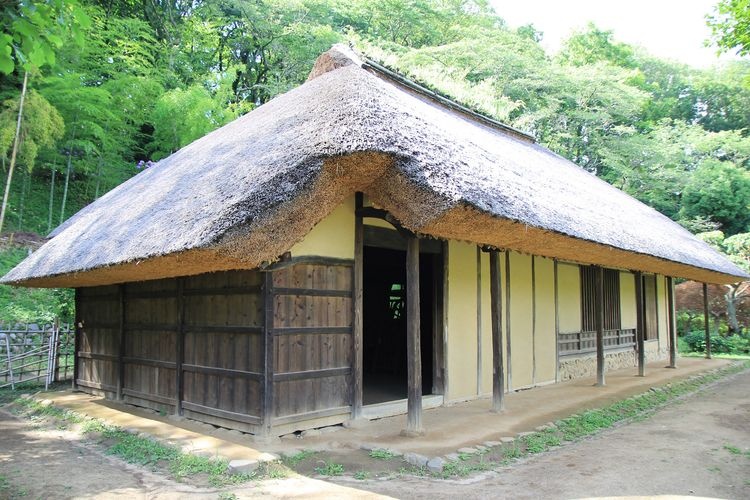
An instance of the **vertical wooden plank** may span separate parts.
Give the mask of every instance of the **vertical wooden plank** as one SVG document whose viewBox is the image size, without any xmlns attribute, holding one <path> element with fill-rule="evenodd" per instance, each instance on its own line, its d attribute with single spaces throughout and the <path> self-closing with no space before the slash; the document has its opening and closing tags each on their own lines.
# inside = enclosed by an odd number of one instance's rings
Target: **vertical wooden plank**
<svg viewBox="0 0 750 500">
<path fill-rule="evenodd" d="M 603 338 L 604 314 L 604 269 L 601 267 L 596 267 L 596 308 L 596 344 L 597 366 L 597 386 L 605 386 L 605 364 Z"/>
<path fill-rule="evenodd" d="M 669 361 L 669 368 L 676 368 L 677 343 L 675 319 L 674 286 L 674 281 L 672 277 L 667 277 L 667 300 L 668 322 Z"/>
<path fill-rule="evenodd" d="M 262 415 L 262 434 L 265 436 L 271 436 L 273 409 L 273 366 L 274 346 L 273 323 L 273 307 L 274 303 L 273 284 L 273 272 L 266 272 L 264 276 L 263 294 L 264 304 L 264 324 L 263 335 L 264 337 L 263 398 L 261 411 Z"/>
<path fill-rule="evenodd" d="M 635 289 L 636 311 L 636 341 L 638 372 L 638 376 L 645 376 L 645 347 L 646 325 L 645 310 L 644 287 L 644 282 L 642 273 L 637 271 L 635 273 Z"/>
<path fill-rule="evenodd" d="M 363 277 L 364 264 L 363 260 L 364 230 L 363 219 L 360 215 L 356 215 L 356 211 L 363 207 L 363 195 L 360 191 L 355 194 L 355 229 L 353 276 L 353 298 L 352 302 L 353 312 L 353 331 L 352 354 L 353 365 L 352 374 L 352 418 L 356 419 L 361 417 L 363 398 Z"/>
<path fill-rule="evenodd" d="M 510 276 L 511 272 L 510 263 L 510 250 L 505 250 L 505 263 L 506 307 L 506 349 L 507 371 L 506 380 L 507 378 L 507 390 L 510 391 L 512 387 L 512 374 L 511 351 L 511 299 Z"/>
<path fill-rule="evenodd" d="M 118 304 L 119 310 L 118 319 L 119 323 L 118 328 L 118 340 L 117 363 L 116 395 L 116 399 L 120 402 L 123 398 L 123 393 L 122 393 L 124 381 L 125 371 L 123 359 L 124 355 L 125 347 L 125 285 L 121 283 L 118 287 Z"/>
<path fill-rule="evenodd" d="M 74 354 L 74 361 L 72 386 L 73 390 L 78 389 L 77 381 L 80 373 L 80 364 L 81 362 L 79 357 L 80 345 L 82 333 L 82 319 L 80 315 L 82 305 L 81 300 L 81 293 L 79 288 L 76 288 L 74 293 L 75 315 Z"/>
<path fill-rule="evenodd" d="M 184 396 L 184 383 L 183 368 L 185 344 L 185 337 L 184 296 L 184 278 L 177 278 L 177 321 L 176 348 L 175 371 L 175 388 L 176 392 L 175 399 L 175 414 L 179 416 L 183 416 L 183 409 L 182 404 Z"/>
<path fill-rule="evenodd" d="M 711 343 L 709 325 L 709 315 L 708 294 L 708 290 L 707 283 L 703 283 L 703 297 L 704 319 L 705 341 L 705 355 L 706 359 L 712 359 L 711 350 Z"/>
<path fill-rule="evenodd" d="M 421 364 L 420 329 L 420 298 L 419 275 L 419 239 L 414 235 L 410 235 L 407 242 L 406 268 L 407 274 L 407 344 L 408 378 L 407 427 L 401 434 L 408 436 L 422 435 L 424 433 L 422 425 L 422 387 Z"/>
<path fill-rule="evenodd" d="M 504 381 L 503 364 L 502 341 L 502 291 L 500 271 L 500 262 L 499 251 L 492 249 L 489 254 L 490 262 L 490 290 L 491 312 L 492 334 L 493 358 L 493 388 L 492 411 L 499 412 L 504 409 Z"/>
</svg>

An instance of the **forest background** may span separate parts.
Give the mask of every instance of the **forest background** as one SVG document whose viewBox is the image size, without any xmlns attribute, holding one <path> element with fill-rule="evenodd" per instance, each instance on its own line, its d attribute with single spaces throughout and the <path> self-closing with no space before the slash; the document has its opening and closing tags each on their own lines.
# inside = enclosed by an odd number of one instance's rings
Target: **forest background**
<svg viewBox="0 0 750 500">
<path fill-rule="evenodd" d="M 540 43 L 543 36 L 532 24 L 511 29 L 486 0 L 23 0 L 3 3 L 0 12 L 0 164 L 7 207 L 0 219 L 4 243 L 0 258 L 0 273 L 7 270 L 29 253 L 27 247 L 90 202 L 170 153 L 305 81 L 316 57 L 337 42 L 349 43 L 368 56 L 465 105 L 534 135 L 542 144 L 668 216 L 729 255 L 737 263 L 750 270 L 750 60 L 746 57 L 704 70 L 653 56 L 641 48 L 617 41 L 611 32 L 592 26 L 571 34 L 557 54 L 546 54 Z M 39 321 L 72 312 L 70 293 L 63 291 L 27 291 L 1 287 L 0 320 Z M 749 0 L 722 0 L 707 17 L 717 49 L 749 54 Z M 719 289 L 715 331 L 737 332 L 750 320 L 742 311 L 749 292 L 743 285 Z"/>
</svg>

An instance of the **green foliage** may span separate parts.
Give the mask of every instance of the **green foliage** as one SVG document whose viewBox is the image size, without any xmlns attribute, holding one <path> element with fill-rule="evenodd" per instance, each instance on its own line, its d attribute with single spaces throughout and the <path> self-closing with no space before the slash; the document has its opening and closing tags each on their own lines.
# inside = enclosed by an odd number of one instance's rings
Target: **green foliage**
<svg viewBox="0 0 750 500">
<path fill-rule="evenodd" d="M 723 51 L 735 50 L 739 55 L 746 55 L 750 53 L 750 0 L 721 0 L 717 5 L 714 12 L 707 17 L 708 24 L 712 31 L 713 41 Z"/>
<path fill-rule="evenodd" d="M 750 354 L 750 333 L 745 333 L 741 334 L 735 334 L 727 336 L 712 334 L 710 335 L 711 345 L 711 352 L 717 354 L 722 354 L 745 355 Z M 694 330 L 683 336 L 682 338 L 689 352 L 696 352 L 701 353 L 705 352 L 705 331 L 698 330 Z"/>
<path fill-rule="evenodd" d="M 696 170 L 686 185 L 682 194 L 682 208 L 679 215 L 687 218 L 699 216 L 710 217 L 721 224 L 723 229 L 730 234 L 747 231 L 750 223 L 750 173 L 730 163 L 713 160 L 705 160 Z"/>
<path fill-rule="evenodd" d="M 344 472 L 344 465 L 336 463 L 327 461 L 323 461 L 321 465 L 315 468 L 315 472 L 320 475 L 333 477 L 342 475 Z"/>
<path fill-rule="evenodd" d="M 370 451 L 369 456 L 376 459 L 383 460 L 389 460 L 397 456 L 389 450 L 385 449 L 374 449 Z"/>
</svg>

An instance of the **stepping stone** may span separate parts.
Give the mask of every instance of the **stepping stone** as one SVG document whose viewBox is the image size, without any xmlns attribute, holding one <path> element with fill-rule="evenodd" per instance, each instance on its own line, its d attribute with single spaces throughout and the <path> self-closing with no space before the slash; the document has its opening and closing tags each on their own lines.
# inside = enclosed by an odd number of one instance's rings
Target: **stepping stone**
<svg viewBox="0 0 750 500">
<path fill-rule="evenodd" d="M 500 441 L 486 441 L 482 444 L 485 446 L 489 448 L 491 448 L 499 446 L 502 444 Z"/>
<path fill-rule="evenodd" d="M 475 448 L 468 447 L 464 447 L 457 450 L 459 454 L 475 454 L 479 451 Z"/>
<path fill-rule="evenodd" d="M 501 437 L 500 440 L 502 444 L 509 444 L 514 442 L 516 438 L 512 437 L 506 436 L 505 437 Z"/>
<path fill-rule="evenodd" d="M 406 453 L 403 458 L 410 464 L 419 467 L 425 467 L 429 461 L 428 457 L 419 454 L 413 453 Z"/>
<path fill-rule="evenodd" d="M 460 458 L 458 454 L 456 453 L 450 453 L 445 456 L 446 460 L 450 462 L 454 462 L 460 460 Z"/>
<path fill-rule="evenodd" d="M 258 460 L 231 460 L 228 465 L 227 472 L 231 475 L 247 474 L 251 473 L 257 469 L 259 464 Z"/>
<path fill-rule="evenodd" d="M 426 465 L 428 470 L 431 472 L 436 473 L 442 472 L 444 467 L 445 463 L 443 459 L 439 457 L 435 457 L 428 461 Z"/>
</svg>

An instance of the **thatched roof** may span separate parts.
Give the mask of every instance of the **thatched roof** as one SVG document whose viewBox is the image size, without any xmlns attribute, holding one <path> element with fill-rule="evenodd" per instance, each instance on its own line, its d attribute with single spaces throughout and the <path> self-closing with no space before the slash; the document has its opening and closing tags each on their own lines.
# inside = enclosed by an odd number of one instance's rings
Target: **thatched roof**
<svg viewBox="0 0 750 500">
<path fill-rule="evenodd" d="M 256 267 L 286 252 L 354 191 L 360 191 L 399 220 L 404 227 L 421 235 L 458 240 L 567 260 L 684 277 L 707 282 L 736 282 L 746 274 L 674 222 L 508 127 L 478 117 L 362 61 L 345 47 L 337 46 L 319 58 L 308 82 L 191 144 L 109 192 L 56 229 L 51 240 L 5 276 L 2 282 L 20 285 L 74 287 L 194 274 L 208 271 Z"/>
</svg>

